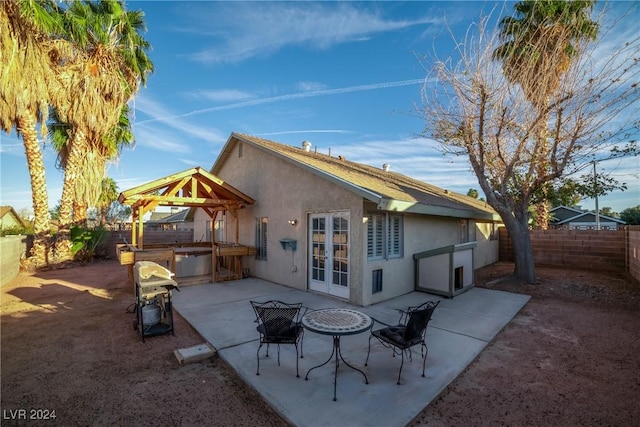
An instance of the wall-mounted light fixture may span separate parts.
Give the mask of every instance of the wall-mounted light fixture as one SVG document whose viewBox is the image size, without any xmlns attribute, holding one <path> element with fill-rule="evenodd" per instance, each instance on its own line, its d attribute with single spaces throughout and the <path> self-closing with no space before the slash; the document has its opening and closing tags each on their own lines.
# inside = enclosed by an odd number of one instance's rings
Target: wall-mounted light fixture
<svg viewBox="0 0 640 427">
<path fill-rule="evenodd" d="M 288 223 L 293 226 L 297 225 L 297 221 L 298 222 L 296 219 L 290 219 L 289 218 Z"/>
</svg>

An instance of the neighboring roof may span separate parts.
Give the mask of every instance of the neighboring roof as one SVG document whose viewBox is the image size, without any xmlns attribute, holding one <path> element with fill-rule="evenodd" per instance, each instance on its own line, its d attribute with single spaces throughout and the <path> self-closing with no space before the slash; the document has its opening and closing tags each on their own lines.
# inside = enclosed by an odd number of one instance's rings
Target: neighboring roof
<svg viewBox="0 0 640 427">
<path fill-rule="evenodd" d="M 583 211 L 575 208 L 564 206 L 559 206 L 551 209 L 550 211 L 553 215 L 553 220 L 554 224 L 564 224 L 577 222 L 580 223 L 596 223 L 595 212 Z M 615 222 L 619 224 L 626 224 L 626 222 L 622 220 L 604 215 L 600 214 L 599 217 L 600 221 L 604 221 Z"/>
<path fill-rule="evenodd" d="M 23 227 L 27 227 L 22 219 L 17 213 L 12 206 L 0 206 L 0 219 L 4 219 L 6 215 L 10 215 L 13 217 L 14 221 L 18 223 L 18 224 Z"/>
<path fill-rule="evenodd" d="M 200 167 L 196 167 L 143 184 L 120 193 L 118 200 L 123 204 L 131 205 L 135 216 L 139 207 L 143 208 L 143 214 L 152 210 L 159 206 L 174 206 L 197 207 L 203 208 L 212 218 L 216 211 L 240 209 L 255 202 L 253 199 Z"/>
<path fill-rule="evenodd" d="M 550 212 L 553 222 L 557 222 L 565 220 L 576 216 L 585 212 L 577 208 L 570 207 L 564 206 L 558 206 L 551 209 Z"/>
<path fill-rule="evenodd" d="M 596 216 L 594 212 L 585 212 L 580 214 L 573 217 L 568 218 L 564 220 L 556 222 L 556 224 L 581 223 L 596 223 Z M 626 222 L 622 220 L 604 215 L 600 214 L 599 219 L 600 222 L 615 222 L 619 224 L 626 224 Z"/>
<path fill-rule="evenodd" d="M 335 157 L 240 133 L 233 132 L 230 136 L 211 170 L 214 174 L 218 173 L 235 146 L 240 141 L 250 144 L 260 149 L 343 187 L 378 205 L 380 210 L 409 212 L 420 214 L 489 220 L 500 220 L 499 216 L 486 202 L 437 187 L 401 174 L 346 160 L 342 157 Z"/>
<path fill-rule="evenodd" d="M 164 224 L 175 223 L 182 223 L 186 221 L 189 213 L 191 209 L 184 209 L 175 213 L 161 212 L 153 212 L 150 220 L 146 223 L 160 223 Z M 154 214 L 158 214 L 155 218 Z"/>
</svg>

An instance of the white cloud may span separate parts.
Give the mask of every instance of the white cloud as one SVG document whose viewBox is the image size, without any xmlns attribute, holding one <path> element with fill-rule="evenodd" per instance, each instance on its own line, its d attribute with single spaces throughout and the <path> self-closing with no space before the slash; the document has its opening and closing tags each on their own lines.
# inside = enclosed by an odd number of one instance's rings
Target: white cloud
<svg viewBox="0 0 640 427">
<path fill-rule="evenodd" d="M 185 147 L 184 141 L 199 140 L 214 144 L 218 144 L 226 141 L 227 135 L 223 133 L 218 129 L 193 125 L 184 120 L 178 120 L 186 115 L 176 115 L 171 111 L 165 108 L 163 104 L 155 101 L 149 97 L 144 95 L 139 95 L 134 105 L 135 109 L 152 118 L 138 121 L 133 120 L 133 127 L 136 138 L 136 143 L 164 151 L 172 151 L 179 147 Z M 153 126 L 149 124 L 152 122 L 161 122 L 163 126 Z M 181 141 L 181 143 L 171 142 L 170 139 L 177 141 Z"/>
<path fill-rule="evenodd" d="M 260 133 L 256 136 L 268 137 L 280 135 L 297 134 L 310 134 L 314 133 L 316 134 L 325 133 L 330 134 L 328 133 L 335 134 L 351 134 L 356 133 L 353 131 L 337 129 L 305 129 L 301 130 L 287 130 L 275 132 L 265 133 Z"/>
<path fill-rule="evenodd" d="M 199 36 L 210 38 L 212 46 L 194 54 L 188 55 L 191 59 L 206 63 L 221 63 L 236 62 L 257 56 L 267 56 L 287 46 L 304 46 L 316 49 L 327 49 L 336 44 L 366 40 L 377 33 L 402 29 L 413 26 L 439 22 L 436 18 L 418 18 L 411 20 L 388 20 L 374 7 L 361 8 L 347 2 L 310 3 L 306 2 L 215 2 L 194 10 L 190 18 L 190 28 L 184 30 L 197 32 Z"/>
<path fill-rule="evenodd" d="M 466 156 L 445 156 L 438 150 L 436 142 L 423 138 L 400 138 L 393 140 L 373 140 L 341 146 L 342 145 L 331 146 L 331 152 L 332 156 L 343 155 L 349 160 L 381 168 L 383 164 L 389 163 L 391 170 L 442 188 L 465 194 L 469 188 L 479 189 L 479 184 L 471 171 Z M 329 147 L 318 147 L 322 152 L 327 153 Z"/>
<path fill-rule="evenodd" d="M 413 79 L 409 80 L 375 83 L 332 89 L 324 89 L 305 92 L 300 92 L 270 97 L 259 98 L 195 110 L 187 113 L 176 115 L 169 115 L 168 110 L 163 110 L 157 104 L 152 112 L 150 107 L 146 112 L 143 105 L 141 110 L 154 117 L 138 122 L 138 124 L 144 124 L 157 121 L 162 121 L 168 124 L 177 123 L 176 119 L 182 118 L 194 115 L 218 111 L 222 111 L 278 102 L 320 96 L 335 95 L 358 92 L 391 88 L 404 86 L 424 84 L 425 79 Z M 162 110 L 168 115 L 161 115 Z"/>
<path fill-rule="evenodd" d="M 192 167 L 200 166 L 200 162 L 189 159 L 181 158 L 180 157 L 179 161 L 188 166 L 194 166 Z"/>
<path fill-rule="evenodd" d="M 298 90 L 305 92 L 314 91 L 319 91 L 324 90 L 328 88 L 325 84 L 318 82 L 299 82 L 296 86 Z"/>
<path fill-rule="evenodd" d="M 216 102 L 233 102 L 245 100 L 254 98 L 254 95 L 244 91 L 233 89 L 220 89 L 222 90 L 217 90 L 194 92 L 191 94 L 192 96 L 200 99 L 204 99 Z"/>
<path fill-rule="evenodd" d="M 0 145 L 0 153 L 5 154 L 24 154 L 24 145 L 20 142 L 13 138 L 8 138 L 3 136 Z M 7 142 L 7 140 L 10 141 L 11 142 Z"/>
</svg>

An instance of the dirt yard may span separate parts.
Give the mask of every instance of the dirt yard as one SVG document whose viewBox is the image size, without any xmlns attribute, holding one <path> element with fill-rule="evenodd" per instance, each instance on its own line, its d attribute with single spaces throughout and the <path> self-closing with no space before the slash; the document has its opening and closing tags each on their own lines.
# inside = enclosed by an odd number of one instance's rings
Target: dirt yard
<svg viewBox="0 0 640 427">
<path fill-rule="evenodd" d="M 23 273 L 1 289 L 1 395 L 2 425 L 30 425 L 279 426 L 287 424 L 218 358 L 180 367 L 172 351 L 204 342 L 178 315 L 175 320 L 176 335 L 155 337 L 143 344 L 132 326 L 133 291 L 127 280 L 126 270 L 113 260 L 84 266 L 29 274 Z M 509 274 L 512 265 L 498 264 L 481 270 L 475 279 L 479 286 L 533 295 L 529 303 L 461 376 L 415 419 L 411 426 L 559 425 L 632 425 L 640 419 L 640 284 L 618 274 L 538 268 L 539 284 L 526 285 L 496 280 Z"/>
</svg>

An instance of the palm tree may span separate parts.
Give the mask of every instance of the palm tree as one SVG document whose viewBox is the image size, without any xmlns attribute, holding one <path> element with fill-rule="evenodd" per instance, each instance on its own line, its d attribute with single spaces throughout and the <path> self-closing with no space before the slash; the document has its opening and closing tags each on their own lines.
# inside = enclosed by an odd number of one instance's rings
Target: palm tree
<svg viewBox="0 0 640 427">
<path fill-rule="evenodd" d="M 70 255 L 68 236 L 69 226 L 72 222 L 73 203 L 76 199 L 83 209 L 96 202 L 104 169 L 105 157 L 117 151 L 117 147 L 108 146 L 115 141 L 108 136 L 117 126 L 124 105 L 135 95 L 141 84 L 146 84 L 146 77 L 154 68 L 146 53 L 150 46 L 139 34 L 145 30 L 142 11 L 127 12 L 122 1 L 104 1 L 97 2 L 74 1 L 65 13 L 65 28 L 69 39 L 79 50 L 76 56 L 60 66 L 58 76 L 62 89 L 61 96 L 55 99 L 55 107 L 61 120 L 70 125 L 69 139 L 66 145 L 65 171 L 61 201 L 61 224 L 65 224 L 61 232 L 67 237 L 66 242 L 62 241 L 58 251 Z"/>
<path fill-rule="evenodd" d="M 107 162 L 118 157 L 123 147 L 133 145 L 134 139 L 129 118 L 129 107 L 126 103 L 121 109 L 120 117 L 116 127 L 103 136 L 101 143 L 97 141 L 90 141 L 89 151 L 83 154 L 85 159 L 90 158 L 91 160 L 85 162 L 92 167 L 85 167 L 80 169 L 74 190 L 73 211 L 73 223 L 86 223 L 87 209 L 92 206 L 101 207 L 104 202 L 103 197 L 105 190 L 105 179 L 111 178 L 103 178 L 106 172 L 105 167 Z M 56 111 L 54 110 L 50 113 L 49 136 L 54 149 L 58 152 L 57 166 L 64 171 L 67 167 L 67 161 L 69 157 L 69 135 L 72 130 L 69 124 L 61 122 Z M 118 193 L 114 196 L 117 200 Z M 98 182 L 98 187 L 94 184 Z"/>
<path fill-rule="evenodd" d="M 17 134 L 22 137 L 30 175 L 34 216 L 34 243 L 32 251 L 32 258 L 35 266 L 43 266 L 48 262 L 47 243 L 50 233 L 49 210 L 43 154 L 38 138 L 37 125 L 41 124 L 42 135 L 46 135 L 46 119 L 48 114 L 51 78 L 52 74 L 51 55 L 60 44 L 51 39 L 48 35 L 60 33 L 59 11 L 53 1 L 32 0 L 28 1 L 8 0 L 0 3 L 0 56 L 2 60 L 2 70 L 0 70 L 0 122 L 3 130 L 8 133 L 15 127 Z"/>
<path fill-rule="evenodd" d="M 536 159 L 538 180 L 546 181 L 549 172 L 548 109 L 553 97 L 557 92 L 563 76 L 570 67 L 572 59 L 582 43 L 596 38 L 598 31 L 598 24 L 589 18 L 595 4 L 595 0 L 525 0 L 514 4 L 515 16 L 502 19 L 500 29 L 504 44 L 495 50 L 494 57 L 502 61 L 504 73 L 511 82 L 519 84 L 525 96 L 539 115 L 538 126 L 532 132 L 537 140 L 536 147 L 530 155 Z M 549 212 L 548 198 L 550 190 L 549 186 L 541 186 L 536 207 L 536 227 L 543 229 L 548 228 Z"/>
<path fill-rule="evenodd" d="M 112 178 L 108 177 L 102 180 L 102 191 L 98 200 L 97 206 L 100 212 L 100 225 L 104 226 L 106 223 L 107 212 L 112 203 L 118 199 L 119 193 L 117 185 L 115 181 Z"/>
</svg>

